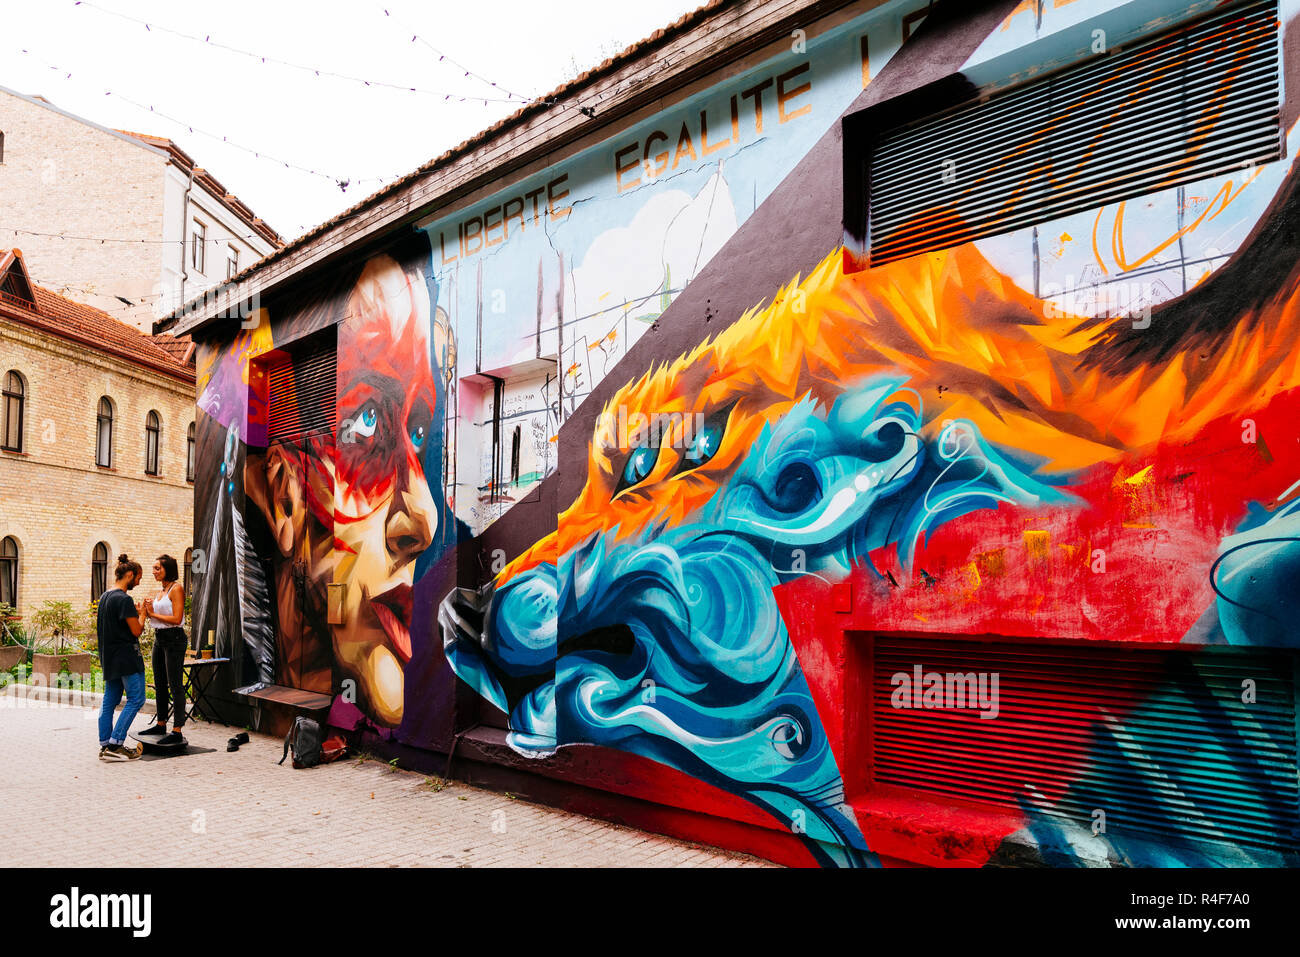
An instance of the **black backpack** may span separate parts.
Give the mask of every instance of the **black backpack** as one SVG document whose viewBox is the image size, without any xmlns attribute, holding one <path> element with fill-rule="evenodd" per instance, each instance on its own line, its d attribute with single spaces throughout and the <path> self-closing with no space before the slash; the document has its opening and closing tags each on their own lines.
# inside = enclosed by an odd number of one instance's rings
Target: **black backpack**
<svg viewBox="0 0 1300 957">
<path fill-rule="evenodd" d="M 308 768 L 318 765 L 321 761 L 322 729 L 318 722 L 306 717 L 300 716 L 295 718 L 294 723 L 285 739 L 283 756 L 278 764 L 282 764 L 292 748 L 294 768 Z"/>
</svg>

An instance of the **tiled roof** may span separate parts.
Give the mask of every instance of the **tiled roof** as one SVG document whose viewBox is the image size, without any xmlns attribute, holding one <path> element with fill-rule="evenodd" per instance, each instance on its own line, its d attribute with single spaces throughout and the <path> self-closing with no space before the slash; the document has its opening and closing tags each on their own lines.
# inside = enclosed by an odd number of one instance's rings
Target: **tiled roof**
<svg viewBox="0 0 1300 957">
<path fill-rule="evenodd" d="M 284 240 L 279 234 L 260 218 L 234 194 L 229 192 L 212 174 L 202 167 L 197 166 L 192 158 L 174 142 L 168 138 L 134 131 L 118 129 L 116 132 L 129 136 L 170 153 L 182 171 L 192 171 L 196 179 L 219 200 L 223 202 L 252 229 L 277 248 L 284 245 Z"/>
<path fill-rule="evenodd" d="M 0 300 L 0 318 L 22 323 L 61 338 L 75 342 L 190 382 L 194 382 L 194 369 L 183 360 L 190 343 L 188 337 L 148 336 L 99 309 L 68 299 L 37 285 L 32 286 L 36 302 L 35 312 Z M 0 262 L 9 258 L 9 251 L 0 249 Z"/>
<path fill-rule="evenodd" d="M 149 336 L 150 340 L 169 354 L 177 361 L 187 365 L 192 364 L 194 349 L 191 337 L 187 335 L 178 337 L 163 333 L 158 335 Z"/>
</svg>

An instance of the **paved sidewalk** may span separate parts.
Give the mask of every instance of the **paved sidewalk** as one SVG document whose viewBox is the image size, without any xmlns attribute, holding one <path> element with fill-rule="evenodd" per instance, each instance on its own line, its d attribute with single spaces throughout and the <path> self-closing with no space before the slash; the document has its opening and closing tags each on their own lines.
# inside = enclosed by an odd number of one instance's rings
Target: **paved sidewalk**
<svg viewBox="0 0 1300 957">
<path fill-rule="evenodd" d="M 728 867 L 773 866 L 763 861 L 625 828 L 517 800 L 452 781 L 437 791 L 423 775 L 391 770 L 383 763 L 350 759 L 306 771 L 278 765 L 283 742 L 256 733 L 237 753 L 225 752 L 225 742 L 236 730 L 200 722 L 187 729 L 192 753 L 179 757 L 108 763 L 97 760 L 96 710 L 0 698 L 0 756 L 7 767 L 0 779 L 0 803 L 16 821 L 41 821 L 41 828 L 12 828 L 0 849 L 0 866 L 573 866 Z M 135 727 L 148 726 L 149 707 Z"/>
</svg>

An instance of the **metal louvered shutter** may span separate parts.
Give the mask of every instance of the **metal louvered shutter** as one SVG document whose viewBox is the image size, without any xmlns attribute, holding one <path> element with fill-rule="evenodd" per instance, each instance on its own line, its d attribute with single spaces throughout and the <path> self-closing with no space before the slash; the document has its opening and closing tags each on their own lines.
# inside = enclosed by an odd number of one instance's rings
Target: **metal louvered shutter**
<svg viewBox="0 0 1300 957">
<path fill-rule="evenodd" d="M 309 341 L 292 346 L 269 367 L 268 442 L 297 438 L 304 435 L 332 431 L 335 423 L 336 377 L 337 350 L 334 330 L 330 329 L 327 333 L 312 337 Z"/>
<path fill-rule="evenodd" d="M 877 637 L 873 651 L 871 762 L 875 782 L 1022 811 L 1029 808 L 1090 827 L 1094 809 L 1105 810 L 1108 832 L 1199 839 L 1291 851 L 1300 847 L 1300 790 L 1297 785 L 1296 660 L 1292 654 L 1262 650 L 1166 650 L 949 639 Z M 918 665 L 923 674 L 999 674 L 997 718 L 983 719 L 973 707 L 900 707 L 898 673 L 914 679 Z M 1253 680 L 1257 700 L 1243 703 L 1243 680 Z"/>
<path fill-rule="evenodd" d="M 1277 2 L 1246 3 L 1124 50 L 1100 56 L 1032 82 L 888 131 L 880 137 L 869 158 L 869 244 L 872 265 L 952 246 L 1281 157 L 1282 147 Z"/>
</svg>

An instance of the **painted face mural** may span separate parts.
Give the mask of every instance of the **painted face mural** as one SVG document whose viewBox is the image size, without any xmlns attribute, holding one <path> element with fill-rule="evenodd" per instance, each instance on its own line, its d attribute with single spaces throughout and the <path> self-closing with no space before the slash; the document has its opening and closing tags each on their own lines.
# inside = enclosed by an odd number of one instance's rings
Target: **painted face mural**
<svg viewBox="0 0 1300 957">
<path fill-rule="evenodd" d="M 425 470 L 432 468 L 441 487 L 444 379 L 433 371 L 454 364 L 454 347 L 444 314 L 433 308 L 426 240 L 418 234 L 400 259 L 385 254 L 370 259 L 343 291 L 328 290 L 281 322 L 261 321 L 229 350 L 207 357 L 199 404 L 206 414 L 200 436 L 225 420 L 221 483 L 205 483 L 200 515 L 212 512 L 210 542 L 228 558 L 203 583 L 215 596 L 208 616 L 217 631 L 241 633 L 257 666 L 242 675 L 249 683 L 282 685 L 329 694 L 351 687 L 350 699 L 379 726 L 396 727 L 403 713 L 404 668 L 411 655 L 410 620 L 416 561 L 435 543 L 444 548 L 456 535 L 444 495 L 432 491 Z M 329 326 L 337 326 L 336 426 L 264 443 L 268 428 L 267 377 L 281 350 Z M 328 585 L 346 585 L 338 624 L 329 624 Z M 241 491 L 256 517 L 251 522 L 236 501 Z M 300 405 L 301 382 L 285 401 Z M 239 626 L 230 627 L 238 607 Z"/>
<path fill-rule="evenodd" d="M 415 562 L 439 533 L 440 514 L 424 470 L 435 427 L 442 427 L 432 358 L 435 335 L 428 292 L 419 275 L 406 272 L 386 256 L 368 262 L 349 300 L 349 319 L 340 338 L 338 393 L 339 436 L 335 472 L 333 581 L 349 583 L 342 624 L 334 627 L 334 648 L 343 669 L 358 678 L 372 717 L 389 727 L 400 722 L 404 692 L 403 669 L 411 656 L 410 626 Z M 445 324 L 438 329 L 440 355 L 446 348 Z"/>
</svg>

